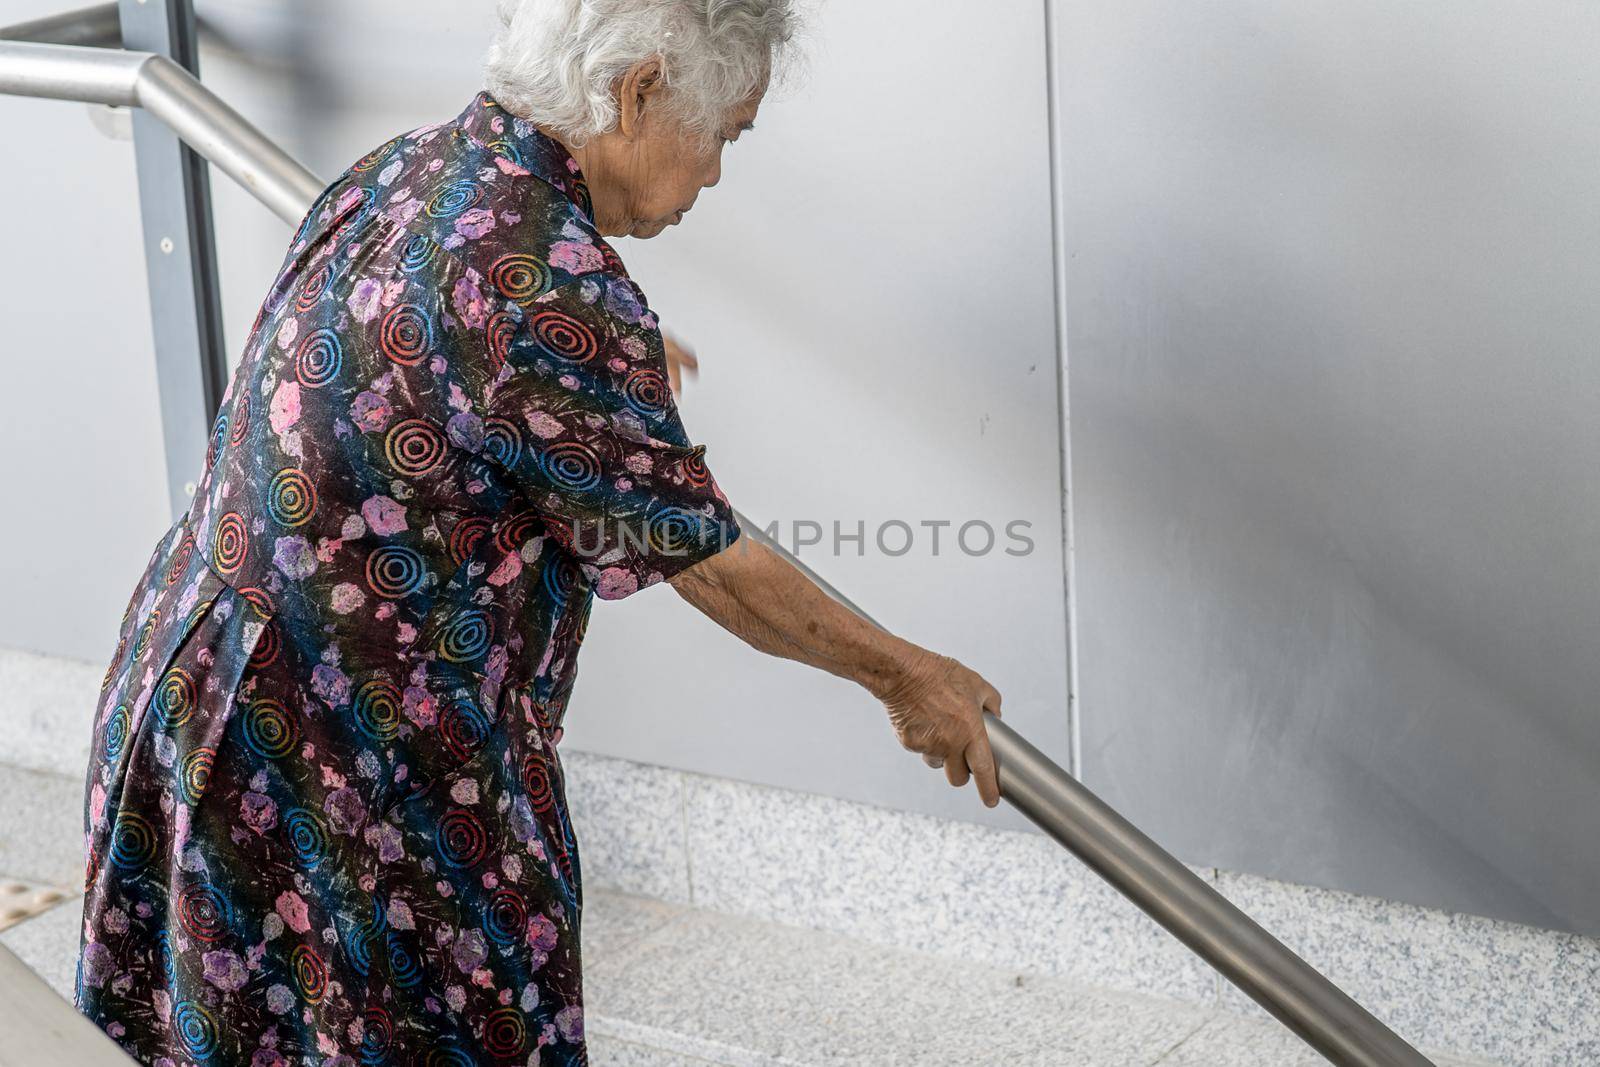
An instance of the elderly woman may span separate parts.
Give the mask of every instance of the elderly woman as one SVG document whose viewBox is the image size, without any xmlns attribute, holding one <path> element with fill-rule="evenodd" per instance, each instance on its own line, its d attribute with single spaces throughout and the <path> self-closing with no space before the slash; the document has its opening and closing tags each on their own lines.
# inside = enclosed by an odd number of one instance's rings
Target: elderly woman
<svg viewBox="0 0 1600 1067">
<path fill-rule="evenodd" d="M 87 886 L 76 1003 L 141 1062 L 164 1064 L 585 1064 L 579 940 L 581 872 L 557 745 L 593 598 L 620 600 L 660 582 L 754 647 L 858 682 L 883 702 L 900 742 L 992 805 L 999 799 L 981 711 L 999 712 L 1000 694 L 967 667 L 862 623 L 739 528 L 729 503 L 681 423 L 668 380 L 674 366 L 654 312 L 607 238 L 656 236 L 680 221 L 718 177 L 722 148 L 749 129 L 793 26 L 787 0 L 505 0 L 483 90 L 455 117 L 396 137 L 359 159 L 325 189 L 297 231 L 222 404 L 190 511 L 161 538 L 131 597 L 100 699 L 86 790 Z"/>
</svg>

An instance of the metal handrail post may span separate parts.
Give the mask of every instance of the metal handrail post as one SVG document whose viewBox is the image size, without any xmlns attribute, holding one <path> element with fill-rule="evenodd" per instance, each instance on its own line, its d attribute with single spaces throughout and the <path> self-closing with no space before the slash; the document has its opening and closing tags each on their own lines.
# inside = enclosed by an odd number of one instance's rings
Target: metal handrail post
<svg viewBox="0 0 1600 1067">
<path fill-rule="evenodd" d="M 70 45 L 117 47 L 122 43 L 122 31 L 118 5 L 113 2 L 62 13 L 0 28 L 0 39 Z"/>
<path fill-rule="evenodd" d="M 1000 720 L 986 713 L 987 734 L 997 763 L 1001 796 L 1329 1060 L 1344 1067 L 1431 1067 L 1430 1061 L 1243 913 L 1217 891 Z M 193 147 L 241 182 L 288 223 L 299 222 L 324 185 L 191 77 L 188 84 L 169 74 L 154 77 L 160 88 L 146 91 L 175 129 L 194 131 Z M 52 46 L 0 44 L 0 91 L 82 100 L 64 93 L 71 79 L 45 70 L 50 56 L 13 50 Z M 745 533 L 778 552 L 848 609 L 876 627 L 882 625 L 742 514 L 734 512 Z M 107 94 L 108 74 L 92 63 L 81 71 L 90 87 Z M 142 85 L 153 80 L 141 64 L 136 77 Z M 33 64 L 28 78 L 17 75 L 18 63 Z M 61 55 L 61 62 L 89 64 L 83 57 Z M 47 82 L 53 91 L 35 91 Z"/>
</svg>

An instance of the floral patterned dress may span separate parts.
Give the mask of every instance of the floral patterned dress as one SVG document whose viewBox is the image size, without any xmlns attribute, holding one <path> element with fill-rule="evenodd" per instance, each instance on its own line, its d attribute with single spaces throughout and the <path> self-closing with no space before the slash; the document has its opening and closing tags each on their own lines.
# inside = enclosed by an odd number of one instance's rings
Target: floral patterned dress
<svg viewBox="0 0 1600 1067">
<path fill-rule="evenodd" d="M 593 598 L 623 599 L 732 544 L 740 528 L 673 404 L 656 316 L 594 223 L 585 179 L 567 150 L 481 91 L 457 117 L 395 137 L 352 165 L 322 192 L 299 228 L 222 403 L 191 510 L 160 539 L 129 601 L 95 718 L 84 810 L 87 868 L 76 1004 L 139 1061 L 163 1065 L 586 1064 L 580 967 L 581 872 L 557 745 Z"/>
</svg>

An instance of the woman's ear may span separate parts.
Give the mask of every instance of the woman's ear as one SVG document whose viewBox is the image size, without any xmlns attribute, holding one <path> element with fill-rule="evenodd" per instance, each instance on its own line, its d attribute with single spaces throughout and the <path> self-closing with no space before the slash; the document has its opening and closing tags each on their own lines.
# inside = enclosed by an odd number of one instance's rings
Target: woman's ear
<svg viewBox="0 0 1600 1067">
<path fill-rule="evenodd" d="M 629 142 L 634 139 L 644 111 L 650 99 L 658 95 L 665 87 L 663 66 L 660 56 L 652 56 L 638 62 L 623 75 L 618 90 L 618 129 Z"/>
</svg>

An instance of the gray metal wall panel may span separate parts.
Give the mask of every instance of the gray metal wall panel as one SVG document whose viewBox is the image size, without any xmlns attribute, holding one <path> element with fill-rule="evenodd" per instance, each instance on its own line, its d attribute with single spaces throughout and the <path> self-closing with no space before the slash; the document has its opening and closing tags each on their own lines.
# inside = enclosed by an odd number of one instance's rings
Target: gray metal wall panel
<svg viewBox="0 0 1600 1067">
<path fill-rule="evenodd" d="M 1083 743 L 1087 782 L 1191 861 L 1534 923 L 1600 934 L 1600 714 L 1599 481 L 1600 200 L 1597 196 L 1600 9 L 1576 3 L 1275 3 L 1122 1 L 1059 7 L 1070 375 Z"/>
</svg>

